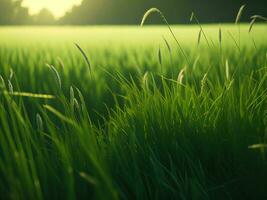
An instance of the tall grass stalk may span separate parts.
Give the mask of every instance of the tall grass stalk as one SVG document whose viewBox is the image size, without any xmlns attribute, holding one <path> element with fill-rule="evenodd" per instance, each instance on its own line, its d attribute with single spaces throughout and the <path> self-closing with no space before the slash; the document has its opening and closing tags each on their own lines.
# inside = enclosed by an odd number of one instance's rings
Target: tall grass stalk
<svg viewBox="0 0 267 200">
<path fill-rule="evenodd" d="M 191 65 L 190 64 L 190 62 L 188 57 L 180 44 L 175 35 L 172 29 L 164 15 L 159 9 L 155 8 L 150 8 L 152 9 L 147 10 L 142 19 L 141 23 L 141 27 L 143 27 L 145 23 L 145 22 L 149 16 L 150 15 L 153 13 L 155 13 L 159 14 L 163 21 L 167 26 L 176 43 L 180 50 L 187 62 L 187 64 Z"/>
<path fill-rule="evenodd" d="M 239 42 L 238 43 L 240 48 L 241 43 L 240 39 L 241 41 L 241 35 L 240 24 L 239 23 L 241 19 L 243 13 L 246 5 L 242 5 L 239 9 L 239 10 L 236 17 L 235 22 L 236 26 L 238 23 L 238 32 Z"/>
</svg>

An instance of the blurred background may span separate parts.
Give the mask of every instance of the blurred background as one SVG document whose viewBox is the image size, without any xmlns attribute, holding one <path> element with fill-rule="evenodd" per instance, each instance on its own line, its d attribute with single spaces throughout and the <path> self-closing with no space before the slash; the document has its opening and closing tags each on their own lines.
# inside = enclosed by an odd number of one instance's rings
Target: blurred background
<svg viewBox="0 0 267 200">
<path fill-rule="evenodd" d="M 184 24 L 189 23 L 189 19 L 192 11 L 196 12 L 196 15 L 201 23 L 222 23 L 233 22 L 241 5 L 245 4 L 246 8 L 241 19 L 244 22 L 250 21 L 250 16 L 257 14 L 260 15 L 267 16 L 267 4 L 266 0 L 144 0 L 60 0 L 0 0 L 0 24 L 3 25 L 95 25 L 124 24 L 139 24 L 144 12 L 151 7 L 157 7 L 162 11 L 170 23 L 173 24 L 183 23 Z M 161 23 L 157 16 L 151 17 L 149 22 L 153 24 Z"/>
</svg>

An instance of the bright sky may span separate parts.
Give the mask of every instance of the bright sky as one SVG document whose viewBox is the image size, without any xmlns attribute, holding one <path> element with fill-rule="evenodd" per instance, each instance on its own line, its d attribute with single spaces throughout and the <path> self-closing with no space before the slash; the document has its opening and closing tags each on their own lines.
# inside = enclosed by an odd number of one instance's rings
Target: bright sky
<svg viewBox="0 0 267 200">
<path fill-rule="evenodd" d="M 42 8 L 46 8 L 50 10 L 54 15 L 55 17 L 59 17 L 63 16 L 66 11 L 68 10 L 74 5 L 80 4 L 82 0 L 23 0 L 23 5 L 29 8 L 30 14 L 35 14 L 39 12 Z"/>
</svg>

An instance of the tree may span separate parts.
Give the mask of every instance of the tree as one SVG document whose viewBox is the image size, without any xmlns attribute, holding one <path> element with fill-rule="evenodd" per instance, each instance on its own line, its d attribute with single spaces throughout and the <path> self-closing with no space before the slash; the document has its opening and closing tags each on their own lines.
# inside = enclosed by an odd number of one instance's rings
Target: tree
<svg viewBox="0 0 267 200">
<path fill-rule="evenodd" d="M 22 0 L 0 0 L 0 24 L 5 25 L 16 25 L 31 24 L 38 25 L 36 24 L 45 25 L 50 25 L 55 23 L 55 19 L 52 13 L 47 9 L 42 9 L 37 15 L 31 16 L 30 17 L 28 8 L 22 6 Z"/>
<path fill-rule="evenodd" d="M 32 16 L 33 20 L 33 23 L 39 25 L 50 25 L 55 24 L 55 20 L 56 21 L 54 16 L 51 12 L 51 11 L 45 8 L 41 9 L 39 13 L 36 15 Z"/>
<path fill-rule="evenodd" d="M 22 7 L 22 0 L 19 0 L 14 2 L 14 19 L 13 23 L 16 24 L 22 25 L 23 24 L 27 24 L 31 22 L 31 18 L 29 14 L 29 9 L 25 7 Z"/>
<path fill-rule="evenodd" d="M 267 15 L 267 8 L 265 5 L 265 0 L 198 0 L 134 0 L 83 0 L 80 6 L 76 6 L 65 15 L 60 21 L 61 24 L 139 24 L 142 16 L 146 10 L 152 7 L 157 7 L 163 12 L 170 23 L 188 23 L 192 10 L 196 13 L 200 22 L 204 23 L 217 22 L 233 22 L 239 7 L 243 4 L 247 4 L 242 20 L 249 21 L 249 16 L 256 14 Z M 158 17 L 150 17 L 150 23 L 161 23 Z"/>
<path fill-rule="evenodd" d="M 11 24 L 24 24 L 29 23 L 29 19 L 30 19 L 28 11 L 28 9 L 24 7 L 22 7 L 22 0 L 13 0 L 15 1 L 9 0 L 0 0 L 0 24 L 4 25 Z"/>
<path fill-rule="evenodd" d="M 249 21 L 249 17 L 255 14 L 267 16 L 267 8 L 265 5 L 265 0 L 194 0 L 83 0 L 81 4 L 68 11 L 65 16 L 58 20 L 55 19 L 51 12 L 47 9 L 42 9 L 37 15 L 31 16 L 29 15 L 28 8 L 22 6 L 22 0 L 0 0 L 0 24 L 4 25 L 7 24 L 15 25 L 22 24 L 46 25 L 57 24 L 74 24 L 78 25 L 97 24 L 139 24 L 142 17 L 146 10 L 152 7 L 157 7 L 164 13 L 169 23 L 188 23 L 192 11 L 193 10 L 201 23 L 228 22 L 233 22 L 239 8 L 243 4 L 247 4 L 241 20 Z M 148 18 L 148 23 L 152 23 L 156 24 L 163 23 L 158 16 L 154 15 Z"/>
</svg>

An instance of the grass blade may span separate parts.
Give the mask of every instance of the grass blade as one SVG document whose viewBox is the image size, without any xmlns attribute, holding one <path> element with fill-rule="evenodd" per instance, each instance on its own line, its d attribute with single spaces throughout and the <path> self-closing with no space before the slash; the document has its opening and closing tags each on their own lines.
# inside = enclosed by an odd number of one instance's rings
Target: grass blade
<svg viewBox="0 0 267 200">
<path fill-rule="evenodd" d="M 75 45 L 78 49 L 82 55 L 86 62 L 88 66 L 90 74 L 92 73 L 91 65 L 89 60 L 86 54 L 82 48 L 76 43 L 75 44 Z"/>
<path fill-rule="evenodd" d="M 198 36 L 198 38 L 197 43 L 199 47 L 201 39 L 202 32 L 200 29 Z"/>
<path fill-rule="evenodd" d="M 48 105 L 44 105 L 43 107 L 47 110 L 54 114 L 56 116 L 63 121 L 75 126 L 76 125 L 74 121 L 68 118 L 62 114 L 54 108 Z"/>
<path fill-rule="evenodd" d="M 47 99 L 55 99 L 55 96 L 47 94 L 37 94 L 33 93 L 21 92 L 13 92 L 15 91 L 11 92 L 5 91 L 2 93 L 7 94 L 13 96 L 28 97 L 32 98 Z"/>
<path fill-rule="evenodd" d="M 155 8 L 152 8 L 148 10 L 144 15 L 141 22 L 141 26 L 142 28 L 144 24 L 149 15 L 151 15 L 153 13 L 158 13 L 164 22 L 167 26 L 171 34 L 179 48 L 186 60 L 189 65 L 190 65 L 190 63 L 188 57 L 184 51 L 182 47 L 176 37 L 169 24 L 167 20 L 163 14 L 159 9 Z"/>
</svg>

